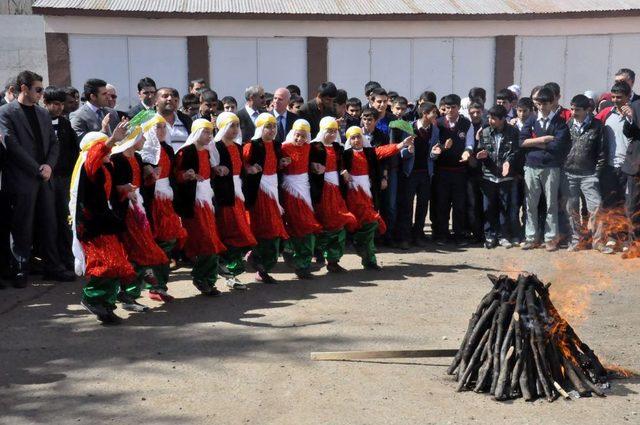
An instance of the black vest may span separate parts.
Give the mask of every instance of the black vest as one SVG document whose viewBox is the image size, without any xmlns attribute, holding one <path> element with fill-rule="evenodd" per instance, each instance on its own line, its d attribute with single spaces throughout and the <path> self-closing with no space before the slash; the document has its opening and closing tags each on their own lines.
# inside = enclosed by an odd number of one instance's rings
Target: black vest
<svg viewBox="0 0 640 425">
<path fill-rule="evenodd" d="M 255 174 L 244 174 L 243 179 L 243 192 L 245 196 L 245 204 L 247 208 L 251 208 L 255 203 L 259 189 L 260 182 L 263 174 L 262 171 Z M 251 146 L 251 151 L 248 165 L 258 164 L 263 169 L 266 159 L 266 150 L 264 141 L 262 139 L 250 140 Z M 276 168 L 281 156 L 281 144 L 275 141 L 272 141 L 276 158 Z"/>
<path fill-rule="evenodd" d="M 324 184 L 324 173 L 320 174 L 317 174 L 310 171 L 309 174 L 311 199 L 313 203 L 317 203 L 321 202 Z M 317 141 L 311 143 L 309 158 L 310 163 L 314 162 L 326 166 L 326 148 L 322 142 Z M 343 148 L 339 143 L 335 142 L 332 145 L 336 154 L 337 169 L 339 174 L 342 168 L 342 154 Z"/>
<path fill-rule="evenodd" d="M 441 117 L 437 120 L 440 133 L 439 136 L 443 146 L 443 150 L 436 162 L 436 166 L 463 168 L 467 165 L 459 162 L 466 146 L 466 135 L 471 126 L 471 121 L 461 115 L 460 115 L 456 125 L 452 128 L 450 128 L 445 116 Z M 453 146 L 447 150 L 444 149 L 444 143 L 450 137 L 453 141 Z"/>
<path fill-rule="evenodd" d="M 375 148 L 370 147 L 363 148 L 368 165 L 368 171 L 374 208 L 378 209 L 380 202 L 380 196 L 381 174 L 380 163 L 375 152 Z M 342 155 L 342 165 L 344 169 L 351 173 L 353 157 L 353 149 L 346 149 Z M 341 186 L 344 196 L 346 197 L 347 186 L 343 180 L 341 180 Z"/>
<path fill-rule="evenodd" d="M 114 169 L 113 174 L 113 188 L 111 194 L 111 204 L 119 216 L 126 217 L 126 213 L 129 206 L 129 199 L 127 198 L 122 199 L 121 195 L 117 189 L 116 186 L 129 184 L 133 182 L 133 171 L 127 158 L 122 152 L 111 156 L 111 161 L 113 164 Z M 140 174 L 141 186 L 143 186 L 142 170 L 143 166 L 140 154 L 136 152 L 134 155 L 140 170 Z M 147 211 L 147 217 L 149 214 Z"/>
<path fill-rule="evenodd" d="M 229 173 L 224 176 L 216 176 L 212 179 L 212 183 L 215 195 L 216 206 L 233 206 L 235 202 L 235 196 L 233 176 L 233 168 L 231 156 L 228 150 L 229 148 L 221 141 L 216 142 L 216 147 L 220 156 L 220 166 L 224 166 L 229 169 Z M 237 149 L 241 159 L 242 157 L 242 147 L 234 143 L 233 143 L 230 149 Z M 241 167 L 240 174 L 242 178 L 244 172 L 243 167 Z"/>
<path fill-rule="evenodd" d="M 180 183 L 176 180 L 174 195 L 174 209 L 182 218 L 193 218 L 194 212 L 197 180 L 189 181 Z M 197 175 L 199 172 L 199 163 L 197 149 L 193 144 L 181 149 L 176 156 L 178 159 L 174 166 L 176 174 L 184 172 L 192 168 Z"/>
</svg>

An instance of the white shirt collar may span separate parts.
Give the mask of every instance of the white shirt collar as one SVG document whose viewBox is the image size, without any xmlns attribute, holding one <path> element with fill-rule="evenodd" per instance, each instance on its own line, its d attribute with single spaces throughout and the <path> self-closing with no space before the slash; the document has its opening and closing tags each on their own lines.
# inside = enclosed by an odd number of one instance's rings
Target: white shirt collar
<svg viewBox="0 0 640 425">
<path fill-rule="evenodd" d="M 252 119 L 253 121 L 254 117 L 253 116 L 257 111 L 250 107 L 245 105 L 245 109 L 246 109 L 249 115 Z"/>
<path fill-rule="evenodd" d="M 556 113 L 555 111 L 552 111 L 546 118 L 548 121 L 549 122 L 552 120 Z M 545 119 L 540 111 L 538 111 L 537 121 L 541 122 Z"/>
<path fill-rule="evenodd" d="M 431 123 L 425 127 L 423 124 L 421 119 L 417 119 L 419 120 L 416 120 L 416 127 L 419 131 L 421 128 L 425 128 L 428 129 L 431 125 Z"/>
<path fill-rule="evenodd" d="M 90 102 L 85 103 L 88 105 L 91 110 L 95 113 L 97 113 L 97 112 L 100 108 L 97 107 Z"/>
<path fill-rule="evenodd" d="M 282 113 L 278 113 L 274 108 L 273 110 L 273 114 L 276 118 L 276 119 L 280 116 L 284 117 L 282 118 L 285 119 L 286 119 L 288 110 L 287 112 L 286 108 L 285 111 Z"/>
</svg>

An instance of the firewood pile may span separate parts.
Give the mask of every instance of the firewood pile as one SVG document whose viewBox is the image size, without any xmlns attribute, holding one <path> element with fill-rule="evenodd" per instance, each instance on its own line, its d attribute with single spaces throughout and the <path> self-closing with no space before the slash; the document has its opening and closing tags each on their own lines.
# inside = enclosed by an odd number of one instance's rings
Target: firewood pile
<svg viewBox="0 0 640 425">
<path fill-rule="evenodd" d="M 457 391 L 470 390 L 493 395 L 496 400 L 506 400 L 521 397 L 528 401 L 544 398 L 551 402 L 560 397 L 599 395 L 604 398 L 603 388 L 607 387 L 607 371 L 593 351 L 577 335 L 573 329 L 560 315 L 550 299 L 549 292 L 550 283 L 545 285 L 533 274 L 520 274 L 516 280 L 504 275 L 497 277 L 489 274 L 493 287 L 484 297 L 471 318 L 460 348 L 447 372 L 457 379 Z"/>
</svg>

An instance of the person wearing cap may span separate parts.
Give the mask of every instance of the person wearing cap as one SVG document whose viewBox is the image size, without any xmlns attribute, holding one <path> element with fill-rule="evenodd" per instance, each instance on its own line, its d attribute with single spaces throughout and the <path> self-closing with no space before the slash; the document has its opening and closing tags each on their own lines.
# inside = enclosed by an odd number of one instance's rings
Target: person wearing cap
<svg viewBox="0 0 640 425">
<path fill-rule="evenodd" d="M 283 209 L 279 200 L 278 177 L 277 172 L 279 164 L 284 164 L 281 154 L 281 145 L 274 140 L 277 134 L 277 122 L 275 116 L 268 113 L 261 113 L 256 120 L 256 130 L 250 142 L 244 145 L 243 149 L 245 205 L 249 211 L 251 230 L 258 244 L 253 248 L 248 258 L 248 262 L 256 271 L 256 281 L 271 284 L 278 283 L 269 273 L 277 263 L 282 241 L 289 239 L 282 217 Z"/>
<path fill-rule="evenodd" d="M 122 319 L 114 313 L 117 298 L 121 285 L 136 279 L 136 273 L 127 258 L 127 254 L 118 237 L 125 231 L 124 220 L 114 209 L 110 200 L 115 188 L 113 184 L 112 168 L 109 155 L 114 144 L 125 137 L 127 129 L 127 121 L 122 121 L 114 130 L 111 137 L 99 132 L 89 132 L 83 138 L 80 144 L 80 154 L 77 160 L 71 177 L 69 206 L 73 236 L 72 250 L 75 258 L 74 264 L 76 275 L 88 277 L 82 291 L 82 306 L 97 317 L 99 321 L 105 324 L 118 324 Z"/>
<path fill-rule="evenodd" d="M 316 252 L 320 252 L 321 258 L 327 261 L 327 270 L 331 273 L 346 272 L 344 268 L 338 264 L 344 253 L 347 231 L 354 232 L 357 226 L 356 218 L 347 208 L 339 187 L 339 174 L 342 170 L 342 163 L 341 159 L 343 149 L 339 141 L 339 125 L 336 119 L 332 117 L 323 117 L 320 122 L 320 130 L 316 137 L 311 143 L 310 160 L 312 167 L 319 169 L 324 168 L 324 173 L 318 174 L 310 174 L 311 195 L 316 218 L 324 229 L 317 237 Z"/>
<path fill-rule="evenodd" d="M 242 138 L 239 119 L 233 112 L 223 112 L 216 119 L 217 132 L 214 139 L 217 156 L 212 157 L 212 164 L 215 174 L 213 184 L 216 206 L 216 217 L 218 221 L 220 238 L 228 249 L 220 256 L 224 266 L 221 269 L 226 279 L 226 284 L 230 289 L 243 290 L 247 288 L 236 277 L 245 271 L 243 257 L 257 242 L 251 231 L 244 204 L 245 198 L 243 193 L 241 176 L 244 172 L 242 161 Z"/>
<path fill-rule="evenodd" d="M 194 286 L 204 295 L 213 297 L 220 296 L 221 292 L 215 287 L 219 259 L 219 255 L 227 249 L 219 237 L 213 205 L 213 190 L 211 184 L 212 171 L 211 162 L 211 156 L 217 157 L 217 152 L 214 148 L 210 148 L 213 136 L 214 126 L 210 121 L 203 119 L 198 119 L 193 122 L 190 135 L 177 152 L 174 170 L 176 181 L 174 205 L 177 213 L 181 216 L 183 224 L 188 236 L 184 246 L 185 255 L 194 261 L 191 274 Z"/>
<path fill-rule="evenodd" d="M 378 201 L 381 184 L 380 174 L 381 174 L 379 161 L 397 154 L 405 147 L 413 147 L 413 138 L 408 138 L 399 143 L 380 146 L 375 148 L 365 141 L 362 129 L 356 126 L 351 126 L 346 133 L 347 140 L 342 158 L 343 169 L 342 176 L 347 185 L 346 203 L 349 210 L 357 218 L 357 229 L 353 236 L 353 242 L 357 253 L 361 258 L 364 269 L 381 270 L 376 260 L 374 239 L 376 231 L 382 235 L 386 230 L 386 225 L 377 210 Z"/>
<path fill-rule="evenodd" d="M 142 196 L 140 191 L 143 181 L 143 165 L 141 156 L 137 151 L 142 149 L 144 142 L 144 136 L 141 126 L 136 126 L 126 138 L 112 149 L 111 156 L 111 161 L 113 165 L 113 184 L 116 190 L 111 192 L 111 202 L 115 210 L 125 221 L 126 231 L 120 236 L 130 261 L 134 267 L 137 277 L 134 281 L 122 286 L 118 299 L 125 310 L 138 312 L 149 311 L 147 307 L 135 301 L 140 297 L 142 288 L 147 284 L 154 288 L 159 286 L 154 269 L 161 267 L 167 267 L 169 262 L 168 257 L 155 241 L 147 217 Z"/>
<path fill-rule="evenodd" d="M 295 274 L 301 279 L 308 279 L 313 277 L 310 271 L 311 262 L 314 252 L 316 236 L 322 229 L 315 217 L 311 196 L 309 178 L 309 172 L 316 173 L 324 172 L 324 167 L 318 165 L 311 167 L 309 162 L 310 146 L 310 126 L 307 120 L 297 119 L 282 146 L 282 155 L 284 159 L 282 166 L 283 171 L 282 196 L 286 229 L 290 236 L 288 244 L 292 252 L 291 263 L 295 270 Z M 290 254 L 286 250 L 284 255 Z"/>
<path fill-rule="evenodd" d="M 140 153 L 143 164 L 143 186 L 141 190 L 148 219 L 150 223 L 153 236 L 157 244 L 165 253 L 169 259 L 175 248 L 181 249 L 184 244 L 187 234 L 173 206 L 174 193 L 170 181 L 175 155 L 174 151 L 170 144 L 170 138 L 166 121 L 162 116 L 157 114 L 148 121 L 142 125 L 145 140 L 144 145 Z M 170 270 L 169 264 L 163 263 L 155 268 L 155 274 L 157 283 L 154 287 L 148 286 L 150 299 L 166 302 L 174 299 L 168 292 L 168 282 Z"/>
</svg>

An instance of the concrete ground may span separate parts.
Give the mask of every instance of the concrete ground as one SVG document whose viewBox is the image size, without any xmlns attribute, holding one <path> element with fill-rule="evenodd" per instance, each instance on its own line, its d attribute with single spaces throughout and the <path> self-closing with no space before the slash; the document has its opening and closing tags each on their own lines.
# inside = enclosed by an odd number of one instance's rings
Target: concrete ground
<svg viewBox="0 0 640 425">
<path fill-rule="evenodd" d="M 494 401 L 490 396 L 471 392 L 456 393 L 452 378 L 444 373 L 450 360 L 444 358 L 346 362 L 310 362 L 310 351 L 442 348 L 457 348 L 472 310 L 490 286 L 485 274 L 528 270 L 553 283 L 550 291 L 557 306 L 581 336 L 604 361 L 640 371 L 640 288 L 638 276 L 640 261 L 588 252 L 575 253 L 472 248 L 436 250 L 432 245 L 426 251 L 386 252 L 379 256 L 385 268 L 381 273 L 362 271 L 354 254 L 348 254 L 342 263 L 352 271 L 347 274 L 326 276 L 323 269 L 313 281 L 300 282 L 280 264 L 275 276 L 283 281 L 275 287 L 252 283 L 248 292 L 233 292 L 212 300 L 198 295 L 185 269 L 176 272 L 169 290 L 178 297 L 173 303 L 162 305 L 145 298 L 142 302 L 153 307 L 153 312 L 130 315 L 121 327 L 102 327 L 79 307 L 81 283 L 59 284 L 37 283 L 27 290 L 6 289 L 0 293 L 0 424 L 95 424 L 109 423 L 196 424 L 455 424 L 481 423 L 558 424 L 640 423 L 640 379 L 615 380 L 607 397 L 554 402 Z M 240 280 L 251 282 L 249 273 Z"/>
</svg>

